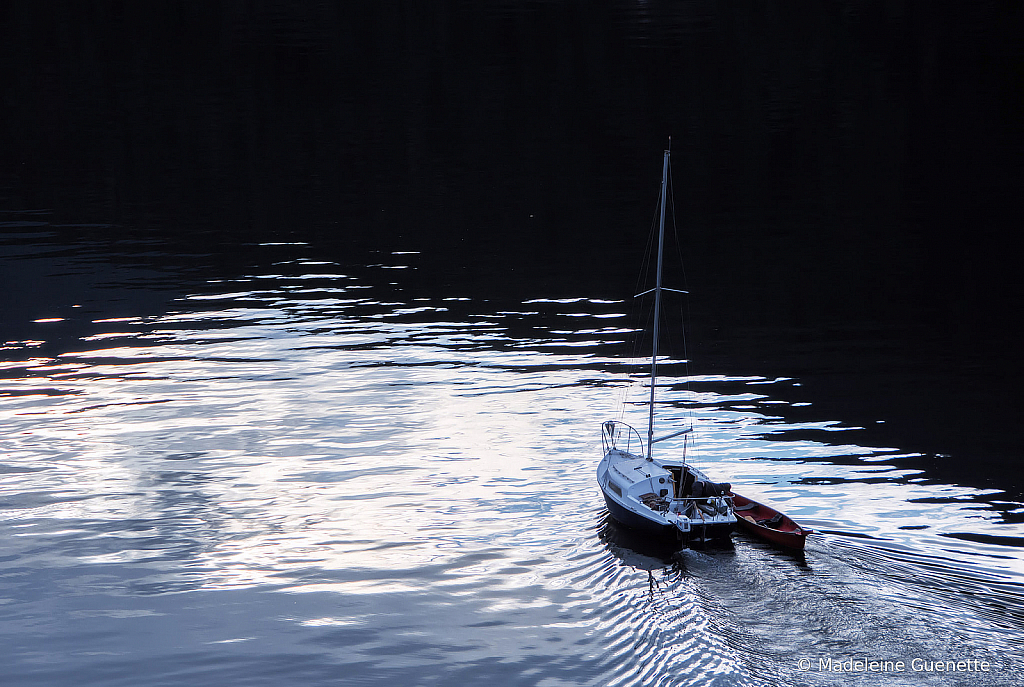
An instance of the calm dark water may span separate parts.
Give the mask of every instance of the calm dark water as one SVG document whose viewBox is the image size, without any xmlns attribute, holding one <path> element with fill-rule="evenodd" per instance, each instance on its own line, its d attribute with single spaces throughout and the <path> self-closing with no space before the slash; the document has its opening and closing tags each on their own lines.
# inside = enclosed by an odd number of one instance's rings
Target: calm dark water
<svg viewBox="0 0 1024 687">
<path fill-rule="evenodd" d="M 294 9 L 272 3 L 160 9 L 101 3 L 0 11 L 5 121 L 0 126 L 0 415 L 0 633 L 6 685 L 322 684 L 707 685 L 1015 685 L 1024 666 L 1024 480 L 1017 443 L 1021 383 L 1014 327 L 1020 290 L 1010 238 L 1020 216 L 1020 7 L 988 3 L 942 12 L 916 4 L 725 8 L 706 3 L 614 3 L 600 9 L 545 3 Z M 595 479 L 600 422 L 621 413 L 641 424 L 641 374 L 628 343 L 642 319 L 634 304 L 666 134 L 673 134 L 675 204 L 685 271 L 670 269 L 667 281 L 693 293 L 672 312 L 687 322 L 688 340 L 668 336 L 663 415 L 697 424 L 699 465 L 822 532 L 795 558 L 738 535 L 731 549 L 672 553 L 609 523 Z M 903 668 L 851 674 L 844 661 L 903 661 Z"/>
</svg>

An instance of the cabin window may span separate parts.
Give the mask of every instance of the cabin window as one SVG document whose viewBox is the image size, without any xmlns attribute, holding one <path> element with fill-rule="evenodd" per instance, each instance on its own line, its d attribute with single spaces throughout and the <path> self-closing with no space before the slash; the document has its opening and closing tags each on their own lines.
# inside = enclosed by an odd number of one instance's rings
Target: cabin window
<svg viewBox="0 0 1024 687">
<path fill-rule="evenodd" d="M 621 497 L 622 493 L 621 488 L 613 481 L 609 480 L 608 485 L 611 490 L 616 494 Z"/>
</svg>

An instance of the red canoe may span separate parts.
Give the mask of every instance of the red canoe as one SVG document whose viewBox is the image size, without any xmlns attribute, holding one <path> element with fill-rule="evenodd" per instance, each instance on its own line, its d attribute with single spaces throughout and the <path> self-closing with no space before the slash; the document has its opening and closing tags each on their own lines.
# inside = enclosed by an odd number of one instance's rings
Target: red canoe
<svg viewBox="0 0 1024 687">
<path fill-rule="evenodd" d="M 746 530 L 766 540 L 783 547 L 800 550 L 804 549 L 805 539 L 813 530 L 802 527 L 787 516 L 770 507 L 730 491 L 735 507 L 735 512 L 738 524 Z"/>
</svg>

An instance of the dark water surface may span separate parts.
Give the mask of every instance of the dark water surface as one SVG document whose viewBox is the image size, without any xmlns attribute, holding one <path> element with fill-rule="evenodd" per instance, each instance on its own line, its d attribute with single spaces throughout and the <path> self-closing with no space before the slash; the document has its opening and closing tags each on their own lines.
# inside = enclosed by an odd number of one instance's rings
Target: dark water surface
<svg viewBox="0 0 1024 687">
<path fill-rule="evenodd" d="M 1024 666 L 1024 471 L 1017 436 L 1021 423 L 1018 248 L 1024 110 L 1019 5 L 974 2 L 953 11 L 922 4 L 832 4 L 800 13 L 787 4 L 613 3 L 599 9 L 560 3 L 437 3 L 432 10 L 385 3 L 358 11 L 261 3 L 153 8 L 104 2 L 0 10 L 4 119 L 0 127 L 0 650 L 3 685 L 1018 685 Z M 629 346 L 644 318 L 634 302 L 667 134 L 673 135 L 674 210 L 686 272 L 670 268 L 667 283 L 693 292 L 668 310 L 688 323 L 688 340 L 666 335 L 661 416 L 697 426 L 697 465 L 821 532 L 798 557 L 736 534 L 733 548 L 673 553 L 609 523 L 595 478 L 601 421 L 621 416 L 642 425 L 642 364 Z M 852 661 L 889 661 L 883 671 L 856 668 Z"/>
</svg>

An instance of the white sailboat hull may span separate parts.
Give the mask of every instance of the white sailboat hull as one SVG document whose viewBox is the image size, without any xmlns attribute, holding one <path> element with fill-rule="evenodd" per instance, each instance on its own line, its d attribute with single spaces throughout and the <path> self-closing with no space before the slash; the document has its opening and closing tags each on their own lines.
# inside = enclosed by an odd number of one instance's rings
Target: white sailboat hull
<svg viewBox="0 0 1024 687">
<path fill-rule="evenodd" d="M 704 495 L 704 485 L 713 485 L 702 472 L 680 462 L 657 460 L 650 461 L 631 453 L 613 448 L 606 452 L 597 469 L 597 478 L 612 518 L 625 527 L 658 536 L 671 536 L 686 544 L 701 544 L 714 540 L 727 539 L 737 523 L 728 497 L 721 494 Z M 693 495 L 693 487 L 701 484 L 698 496 Z M 682 488 L 689 483 L 690 493 L 683 495 Z M 716 492 L 723 491 L 714 485 Z M 713 487 L 707 486 L 709 494 Z"/>
</svg>

